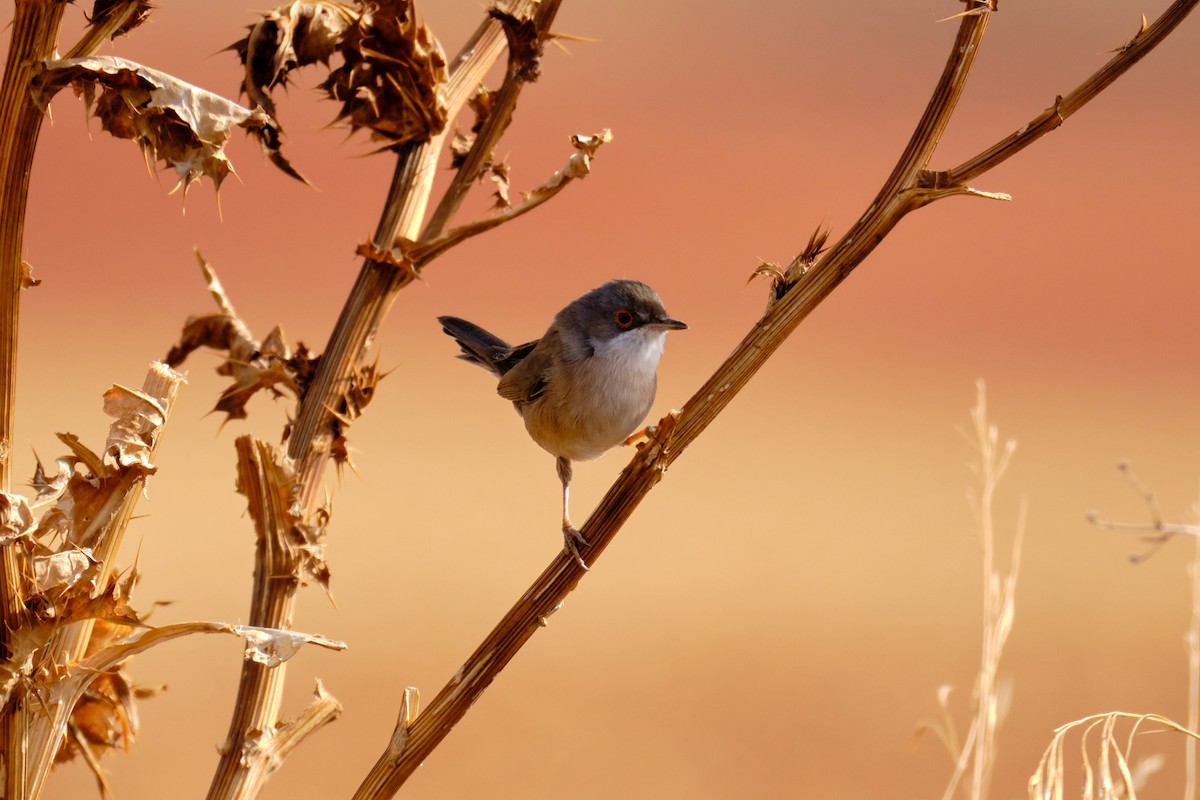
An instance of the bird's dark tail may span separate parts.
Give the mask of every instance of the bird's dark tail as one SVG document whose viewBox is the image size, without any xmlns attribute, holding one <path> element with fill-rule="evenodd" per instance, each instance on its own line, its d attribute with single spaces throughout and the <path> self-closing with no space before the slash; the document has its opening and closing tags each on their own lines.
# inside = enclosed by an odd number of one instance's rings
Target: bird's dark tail
<svg viewBox="0 0 1200 800">
<path fill-rule="evenodd" d="M 532 342 L 514 347 L 503 340 L 478 326 L 465 320 L 451 316 L 440 316 L 437 321 L 442 325 L 444 332 L 456 340 L 462 351 L 458 358 L 479 365 L 498 376 L 502 376 L 523 359 L 533 348 L 536 342 Z"/>
</svg>

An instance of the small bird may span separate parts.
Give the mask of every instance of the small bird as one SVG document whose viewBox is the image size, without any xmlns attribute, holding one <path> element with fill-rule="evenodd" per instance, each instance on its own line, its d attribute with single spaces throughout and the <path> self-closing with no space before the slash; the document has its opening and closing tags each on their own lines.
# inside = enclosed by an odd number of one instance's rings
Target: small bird
<svg viewBox="0 0 1200 800">
<path fill-rule="evenodd" d="M 445 333 L 455 338 L 463 352 L 458 358 L 481 366 L 500 378 L 497 393 L 512 402 L 533 441 L 556 457 L 557 474 L 561 482 L 563 506 L 562 527 L 566 549 L 584 569 L 588 569 L 578 549 L 588 543 L 571 522 L 568 509 L 573 460 L 594 460 L 636 432 L 650 409 L 656 393 L 656 371 L 668 331 L 687 329 L 687 325 L 669 316 L 654 289 L 635 280 L 612 280 L 576 299 L 559 312 L 542 338 L 515 347 L 471 322 L 450 316 L 438 317 Z"/>
</svg>

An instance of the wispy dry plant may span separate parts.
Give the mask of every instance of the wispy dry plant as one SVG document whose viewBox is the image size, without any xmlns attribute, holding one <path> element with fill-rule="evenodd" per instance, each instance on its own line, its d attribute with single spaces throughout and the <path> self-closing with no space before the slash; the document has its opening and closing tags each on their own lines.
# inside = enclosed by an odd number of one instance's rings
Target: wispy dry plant
<svg viewBox="0 0 1200 800">
<path fill-rule="evenodd" d="M 1088 519 L 1096 526 L 1109 531 L 1136 534 L 1149 548 L 1129 557 L 1133 563 L 1140 563 L 1158 551 L 1173 537 L 1179 535 L 1193 537 L 1193 553 L 1187 567 L 1191 596 L 1191 613 L 1189 627 L 1184 637 L 1188 660 L 1187 730 L 1200 732 L 1200 498 L 1192 504 L 1189 522 L 1172 522 L 1164 519 L 1156 492 L 1152 490 L 1137 476 L 1129 462 L 1123 460 L 1117 466 L 1146 504 L 1150 520 L 1142 522 L 1120 522 L 1103 519 L 1096 511 L 1089 512 Z M 1194 736 L 1185 741 L 1185 800 L 1195 800 L 1197 783 L 1197 742 Z"/>
<path fill-rule="evenodd" d="M 1081 739 L 1078 744 L 1082 779 L 1080 797 L 1084 800 L 1136 800 L 1137 792 L 1143 789 L 1148 778 L 1162 767 L 1163 757 L 1158 754 L 1135 760 L 1133 756 L 1134 740 L 1141 735 L 1175 731 L 1195 740 L 1200 734 L 1158 715 L 1141 715 L 1122 712 L 1112 712 L 1082 718 L 1059 727 L 1028 784 L 1030 800 L 1060 800 L 1064 796 L 1068 772 L 1067 743 L 1071 734 L 1078 733 Z M 1120 741 L 1119 730 L 1123 723 L 1127 727 L 1124 744 Z M 1144 727 L 1146 722 L 1155 725 L 1147 731 Z"/>
<path fill-rule="evenodd" d="M 967 492 L 981 545 L 983 598 L 981 663 L 975 682 L 970 720 L 965 737 L 960 740 L 950 704 L 951 687 L 943 685 L 938 692 L 938 701 L 942 714 L 941 721 L 921 724 L 917 733 L 928 729 L 938 737 L 954 761 L 955 769 L 942 797 L 949 800 L 959 792 L 973 800 L 983 800 L 987 797 L 996 760 L 996 732 L 1008 709 L 1012 693 L 997 678 L 1001 658 L 1015 619 L 1015 598 L 1025 521 L 1025 504 L 1021 503 L 1006 571 L 997 566 L 994 500 L 997 489 L 1010 463 L 1017 442 L 1011 438 L 1000 441 L 998 427 L 988 420 L 985 383 L 977 381 L 977 401 L 971 413 L 972 425 L 969 435 L 978 452 L 978 460 L 970 465 L 979 485 Z"/>
</svg>

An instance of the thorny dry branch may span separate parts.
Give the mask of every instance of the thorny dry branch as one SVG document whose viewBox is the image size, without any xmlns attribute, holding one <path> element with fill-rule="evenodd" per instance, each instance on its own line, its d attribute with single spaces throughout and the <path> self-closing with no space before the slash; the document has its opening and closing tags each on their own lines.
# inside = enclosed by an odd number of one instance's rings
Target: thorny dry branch
<svg viewBox="0 0 1200 800">
<path fill-rule="evenodd" d="M 775 285 L 775 301 L 737 348 L 681 410 L 664 418 L 608 491 L 581 531 L 589 543 L 584 556 L 591 565 L 669 466 L 733 398 L 805 317 L 847 277 L 907 213 L 941 198 L 961 194 L 1002 200 L 1008 196 L 977 191 L 966 184 L 1049 132 L 1128 69 L 1174 29 L 1200 0 L 1177 0 L 1152 25 L 1145 27 L 1079 88 L 1055 102 L 1049 114 L 1054 124 L 1033 122 L 961 166 L 945 172 L 930 172 L 928 166 L 961 93 L 995 7 L 994 0 L 964 0 L 967 6 L 945 68 L 923 116 L 895 168 L 864 215 L 824 256 Z M 512 657 L 559 606 L 585 573 L 569 556 L 559 555 L 527 590 L 424 711 L 410 721 L 403 715 L 389 745 L 355 796 L 359 800 L 392 796 L 459 720 Z"/>
<path fill-rule="evenodd" d="M 492 103 L 469 152 L 483 155 L 462 162 L 440 206 L 448 222 L 462 197 L 453 195 L 455 185 L 471 186 L 494 161 L 490 153 L 507 126 L 522 87 L 537 76 L 537 60 L 560 0 L 523 1 L 506 10 L 493 10 L 448 69 L 435 38 L 416 20 L 411 1 L 366 3 L 360 11 L 338 3 L 287 3 L 252 27 L 247 39 L 232 46 L 246 64 L 246 93 L 269 110 L 269 88 L 285 83 L 291 69 L 328 60 L 337 51 L 345 61 L 322 86 L 343 105 L 341 115 L 353 127 L 366 127 L 399 156 L 391 188 L 373 241 L 358 248 L 366 260 L 323 355 L 315 360 L 289 351 L 279 329 L 260 346 L 219 288 L 212 289 L 222 313 L 190 321 L 167 361 L 177 364 L 199 345 L 215 346 L 230 354 L 220 371 L 236 378 L 217 405 L 229 416 L 244 416 L 245 401 L 259 388 L 287 387 L 298 399 L 296 422 L 286 430 L 289 498 L 288 512 L 293 520 L 274 523 L 280 530 L 309 531 L 318 543 L 329 516 L 319 491 L 328 459 L 340 466 L 350 463 L 345 431 L 368 403 L 381 376 L 374 364 L 359 363 L 399 290 L 417 276 L 428 263 L 458 242 L 523 214 L 552 197 L 570 181 L 585 176 L 596 149 L 609 138 L 607 133 L 573 139 L 577 152 L 568 165 L 517 205 L 501 214 L 442 233 L 440 226 L 431 226 L 416 240 L 446 124 L 462 108 L 507 41 L 510 48 L 509 68 L 498 99 Z M 263 671 L 246 664 L 233 718 L 209 798 L 253 797 L 276 761 L 265 748 L 245 745 L 274 724 L 283 683 L 283 670 Z M 299 576 L 292 580 L 257 580 L 251 618 L 260 625 L 289 626 Z M 271 554 L 260 551 L 256 569 L 263 576 L 279 576 L 281 567 L 264 566 Z M 220 287 L 213 271 L 204 265 L 210 287 Z"/>
</svg>

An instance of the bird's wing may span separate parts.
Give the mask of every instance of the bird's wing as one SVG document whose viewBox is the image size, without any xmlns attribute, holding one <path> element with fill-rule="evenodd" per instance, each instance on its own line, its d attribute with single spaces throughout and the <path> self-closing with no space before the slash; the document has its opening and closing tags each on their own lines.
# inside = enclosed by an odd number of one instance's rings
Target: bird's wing
<svg viewBox="0 0 1200 800">
<path fill-rule="evenodd" d="M 527 403 L 537 399 L 545 392 L 549 384 L 550 372 L 552 361 L 548 354 L 548 349 L 537 347 L 538 342 L 532 342 L 514 349 L 510 358 L 520 357 L 501 377 L 497 390 L 500 396 L 515 403 Z"/>
</svg>

